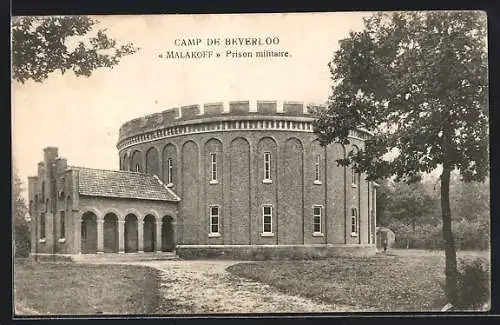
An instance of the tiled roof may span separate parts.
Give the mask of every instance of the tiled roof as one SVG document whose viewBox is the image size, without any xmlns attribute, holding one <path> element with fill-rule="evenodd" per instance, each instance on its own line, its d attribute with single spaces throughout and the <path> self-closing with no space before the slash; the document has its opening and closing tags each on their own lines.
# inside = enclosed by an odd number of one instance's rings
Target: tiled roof
<svg viewBox="0 0 500 325">
<path fill-rule="evenodd" d="M 81 195 L 120 198 L 130 198 L 150 200 L 171 201 L 179 201 L 180 199 L 173 191 L 165 186 L 158 177 L 136 172 L 104 170 L 72 166 L 69 169 L 78 171 L 79 179 L 78 186 L 78 190 Z"/>
</svg>

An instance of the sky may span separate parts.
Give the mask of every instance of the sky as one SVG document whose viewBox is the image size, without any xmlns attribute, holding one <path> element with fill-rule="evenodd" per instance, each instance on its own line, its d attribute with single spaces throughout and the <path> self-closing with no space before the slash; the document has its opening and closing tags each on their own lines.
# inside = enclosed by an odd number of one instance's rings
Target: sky
<svg viewBox="0 0 500 325">
<path fill-rule="evenodd" d="M 120 44 L 131 42 L 140 48 L 138 53 L 125 57 L 114 69 L 100 68 L 89 77 L 77 77 L 72 73 L 53 73 L 42 83 L 28 82 L 24 84 L 12 83 L 12 118 L 13 164 L 25 185 L 28 176 L 36 175 L 37 163 L 43 159 L 43 147 L 58 146 L 60 156 L 68 159 L 68 165 L 107 169 L 118 169 L 118 151 L 116 147 L 120 125 L 131 119 L 181 105 L 237 100 L 286 100 L 322 103 L 327 100 L 331 86 L 330 73 L 327 65 L 338 48 L 338 41 L 348 36 L 349 31 L 362 29 L 362 17 L 370 13 L 331 13 L 207 15 L 105 16 L 95 16 L 100 22 L 97 28 L 107 28 L 106 33 Z M 220 38 L 223 44 L 216 48 L 223 54 L 217 59 L 168 59 L 158 57 L 168 51 L 207 50 L 206 38 Z M 265 49 L 288 51 L 292 56 L 288 58 L 233 59 L 224 57 L 225 50 L 252 51 Z M 279 44 L 271 46 L 225 46 L 224 39 L 237 37 L 279 38 Z M 175 39 L 203 39 L 200 46 L 175 46 Z"/>
</svg>

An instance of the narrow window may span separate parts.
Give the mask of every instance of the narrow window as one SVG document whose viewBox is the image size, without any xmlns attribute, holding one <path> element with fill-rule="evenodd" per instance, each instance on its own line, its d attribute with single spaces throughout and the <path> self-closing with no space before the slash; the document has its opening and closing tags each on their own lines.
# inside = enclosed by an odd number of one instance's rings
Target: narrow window
<svg viewBox="0 0 500 325">
<path fill-rule="evenodd" d="M 263 206 L 263 233 L 272 233 L 272 206 Z"/>
<path fill-rule="evenodd" d="M 45 228 L 45 212 L 41 212 L 40 217 L 40 239 L 45 239 L 46 234 L 45 233 L 46 229 Z"/>
<path fill-rule="evenodd" d="M 173 163 L 172 158 L 169 158 L 167 161 L 167 184 L 173 184 Z"/>
<path fill-rule="evenodd" d="M 315 165 L 315 180 L 316 182 L 320 182 L 320 155 L 318 155 L 316 156 Z"/>
<path fill-rule="evenodd" d="M 211 153 L 211 181 L 217 181 L 217 158 L 216 153 Z"/>
<path fill-rule="evenodd" d="M 321 226 L 322 208 L 321 206 L 314 206 L 313 209 L 313 232 L 316 233 L 321 233 L 322 231 Z"/>
<path fill-rule="evenodd" d="M 60 211 L 60 237 L 61 239 L 65 238 L 65 211 Z"/>
<path fill-rule="evenodd" d="M 355 187 L 357 186 L 357 174 L 354 167 L 352 167 L 351 170 L 351 174 L 352 186 Z"/>
<path fill-rule="evenodd" d="M 137 169 L 134 171 L 139 172 L 140 172 L 140 168 L 139 164 L 136 164 L 135 168 L 136 167 L 135 169 Z"/>
<path fill-rule="evenodd" d="M 269 152 L 264 152 L 264 180 L 271 180 L 271 153 Z"/>
<path fill-rule="evenodd" d="M 356 208 L 352 208 L 351 211 L 351 235 L 355 235 L 354 236 L 358 234 L 358 219 L 357 210 Z"/>
<path fill-rule="evenodd" d="M 213 207 L 210 207 L 210 232 L 213 233 L 219 233 L 219 207 L 215 206 L 211 206 Z"/>
</svg>

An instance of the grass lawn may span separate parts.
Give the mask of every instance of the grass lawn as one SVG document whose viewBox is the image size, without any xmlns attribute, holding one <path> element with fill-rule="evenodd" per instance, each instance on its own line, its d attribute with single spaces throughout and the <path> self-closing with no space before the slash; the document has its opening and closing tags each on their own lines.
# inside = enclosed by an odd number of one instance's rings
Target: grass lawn
<svg viewBox="0 0 500 325">
<path fill-rule="evenodd" d="M 148 267 L 125 265 L 99 265 L 68 263 L 36 263 L 30 260 L 15 261 L 14 268 L 14 299 L 18 315 L 38 313 L 42 315 L 53 314 L 66 315 L 125 314 L 141 314 L 154 313 L 158 305 L 159 298 L 157 277 L 159 271 Z"/>
<path fill-rule="evenodd" d="M 435 252 L 412 250 L 394 250 L 371 257 L 342 257 L 324 260 L 290 261 L 267 261 L 237 264 L 229 267 L 228 271 L 236 275 L 248 278 L 271 285 L 287 293 L 306 297 L 325 302 L 354 306 L 380 311 L 439 311 L 446 303 L 442 287 L 444 280 L 444 252 Z M 468 259 L 479 257 L 483 258 L 489 265 L 489 252 L 458 252 L 459 264 L 461 258 Z"/>
</svg>

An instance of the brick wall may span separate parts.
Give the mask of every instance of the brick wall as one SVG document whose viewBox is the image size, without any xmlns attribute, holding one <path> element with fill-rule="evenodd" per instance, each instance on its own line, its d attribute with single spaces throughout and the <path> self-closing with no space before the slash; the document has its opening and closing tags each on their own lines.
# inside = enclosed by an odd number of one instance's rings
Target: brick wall
<svg viewBox="0 0 500 325">
<path fill-rule="evenodd" d="M 313 133 L 278 130 L 236 130 L 222 132 L 217 130 L 210 132 L 179 135 L 135 145 L 121 151 L 121 157 L 137 150 L 144 158 L 146 152 L 153 147 L 160 153 L 158 169 L 162 170 L 163 178 L 166 183 L 166 154 L 174 159 L 174 191 L 181 197 L 177 239 L 179 244 L 282 244 L 286 243 L 297 244 L 308 243 L 357 244 L 368 241 L 368 200 L 361 198 L 367 194 L 364 178 L 360 178 L 358 187 L 352 187 L 350 169 L 337 166 L 335 160 L 344 156 L 355 145 L 362 148 L 364 141 L 355 139 L 345 148 L 339 144 L 333 144 L 325 148 L 319 146 Z M 221 237 L 209 237 L 209 208 L 210 204 L 220 204 Z M 273 237 L 262 237 L 262 204 L 273 204 Z M 322 205 L 322 223 L 323 236 L 313 236 L 312 205 Z M 210 154 L 213 150 L 218 153 L 218 170 L 219 184 L 209 184 L 210 168 Z M 272 183 L 267 184 L 263 182 L 264 151 L 271 151 Z M 351 207 L 357 207 L 361 234 L 356 237 L 351 236 Z M 316 155 L 320 155 L 321 167 L 321 184 L 314 184 L 314 165 Z M 145 159 L 135 158 L 140 161 Z"/>
<path fill-rule="evenodd" d="M 310 218 L 304 215 L 304 201 L 303 197 L 304 191 L 304 181 L 303 158 L 304 152 L 302 144 L 297 138 L 291 138 L 286 140 L 281 150 L 283 157 L 281 157 L 280 162 L 277 166 L 279 171 L 278 188 L 278 202 L 277 213 L 278 219 L 276 223 L 278 227 L 276 231 L 278 239 L 278 244 L 303 244 L 306 231 L 310 232 L 309 221 Z M 306 209 L 307 212 L 311 209 Z"/>
<path fill-rule="evenodd" d="M 31 229 L 32 253 L 59 254 L 69 254 L 75 252 L 74 240 L 74 236 L 71 230 L 74 226 L 73 211 L 75 207 L 74 202 L 75 190 L 71 172 L 66 171 L 67 165 L 66 159 L 59 157 L 57 148 L 53 147 L 48 147 L 44 149 L 44 160 L 38 164 L 38 169 L 37 176 L 29 178 L 28 187 L 29 202 L 32 207 L 31 215 L 32 219 L 31 224 Z M 42 239 L 42 228 L 41 215 L 45 215 L 45 235 Z M 61 220 L 64 216 L 64 234 L 61 230 L 62 224 Z"/>
<path fill-rule="evenodd" d="M 199 165 L 199 160 L 198 145 L 192 141 L 188 141 L 182 145 L 182 149 L 180 157 L 182 164 L 178 167 L 181 167 L 180 175 L 181 190 L 180 194 L 181 200 L 180 204 L 179 225 L 180 231 L 182 238 L 182 242 L 188 244 L 196 244 L 205 239 L 198 238 L 199 232 L 203 228 L 208 229 L 207 224 L 208 222 L 204 216 L 199 215 L 198 204 L 200 196 L 199 191 L 200 186 L 205 184 L 198 175 L 200 174 Z"/>
<path fill-rule="evenodd" d="M 160 172 L 159 157 L 158 150 L 154 147 L 149 149 L 146 153 L 146 165 L 145 172 L 151 175 L 156 175 L 160 177 Z"/>
<path fill-rule="evenodd" d="M 247 139 L 241 138 L 237 138 L 231 141 L 229 152 L 230 185 L 228 194 L 230 205 L 228 225 L 224 228 L 229 232 L 226 238 L 228 238 L 230 243 L 235 244 L 251 244 L 250 233 L 250 196 L 251 190 L 250 183 L 250 145 Z"/>
</svg>

